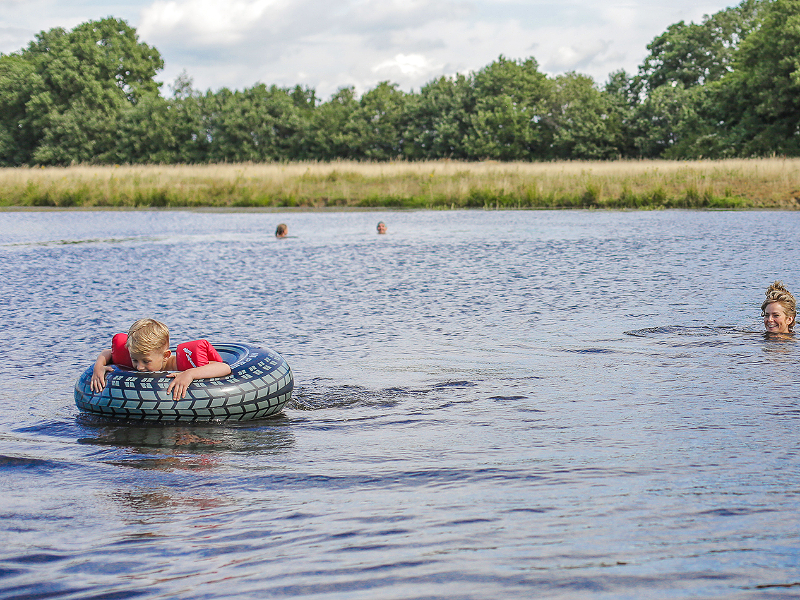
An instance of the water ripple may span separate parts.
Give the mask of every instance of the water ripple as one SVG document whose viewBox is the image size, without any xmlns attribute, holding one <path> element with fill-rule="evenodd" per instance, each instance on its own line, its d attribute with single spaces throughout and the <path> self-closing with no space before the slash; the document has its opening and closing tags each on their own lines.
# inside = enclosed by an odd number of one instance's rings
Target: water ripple
<svg viewBox="0 0 800 600">
<path fill-rule="evenodd" d="M 262 598 L 266 597 L 389 598 L 684 598 L 790 597 L 796 590 L 800 457 L 797 441 L 799 352 L 795 337 L 764 336 L 759 312 L 764 288 L 775 277 L 800 290 L 792 252 L 775 252 L 775 239 L 788 248 L 800 245 L 800 213 L 537 211 L 441 211 L 314 213 L 239 213 L 58 211 L 35 213 L 0 212 L 0 333 L 6 368 L 0 372 L 0 471 L 3 483 L 0 595 L 5 598 Z M 292 365 L 295 395 L 280 418 L 249 423 L 159 424 L 130 423 L 78 414 L 71 394 L 75 380 L 117 332 L 144 315 L 167 321 L 175 341 L 201 337 L 273 347 Z M 289 222 L 292 239 L 274 239 L 276 221 Z M 378 219 L 390 224 L 386 237 L 373 233 Z"/>
</svg>

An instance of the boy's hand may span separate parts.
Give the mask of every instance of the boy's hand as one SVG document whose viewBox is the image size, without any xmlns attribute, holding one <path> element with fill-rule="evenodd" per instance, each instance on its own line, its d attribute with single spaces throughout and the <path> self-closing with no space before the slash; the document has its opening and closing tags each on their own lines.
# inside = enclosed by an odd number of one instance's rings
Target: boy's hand
<svg viewBox="0 0 800 600">
<path fill-rule="evenodd" d="M 114 370 L 113 367 L 106 365 L 95 365 L 90 383 L 90 388 L 94 394 L 102 391 L 106 384 L 106 375 L 110 372 Z"/>
<path fill-rule="evenodd" d="M 189 385 L 194 379 L 191 370 L 170 373 L 166 376 L 173 379 L 168 388 L 167 393 L 173 392 L 173 400 L 177 401 L 184 398 L 187 389 Z"/>
</svg>

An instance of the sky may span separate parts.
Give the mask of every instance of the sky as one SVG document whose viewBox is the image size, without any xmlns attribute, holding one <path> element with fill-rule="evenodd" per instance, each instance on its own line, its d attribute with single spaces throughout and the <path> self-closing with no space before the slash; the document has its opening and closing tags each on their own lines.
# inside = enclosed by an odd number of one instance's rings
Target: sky
<svg viewBox="0 0 800 600">
<path fill-rule="evenodd" d="M 704 16 L 738 3 L 717 0 L 248 0 L 0 0 L 0 52 L 9 54 L 27 45 L 37 32 L 55 27 L 70 29 L 83 22 L 111 16 L 125 20 L 137 30 L 141 40 L 160 50 L 166 66 L 155 79 L 165 82 L 161 92 L 170 95 L 169 85 L 185 70 L 198 90 L 243 89 L 259 83 L 283 86 L 305 85 L 316 90 L 318 98 L 325 100 L 339 88 L 353 85 L 360 94 L 387 79 L 406 91 L 415 91 L 434 78 L 479 70 L 502 55 L 511 59 L 536 58 L 542 71 L 552 76 L 573 70 L 591 76 L 602 85 L 610 73 L 623 69 L 634 74 L 647 54 L 647 44 L 670 25 L 682 20 L 700 22 Z"/>
</svg>

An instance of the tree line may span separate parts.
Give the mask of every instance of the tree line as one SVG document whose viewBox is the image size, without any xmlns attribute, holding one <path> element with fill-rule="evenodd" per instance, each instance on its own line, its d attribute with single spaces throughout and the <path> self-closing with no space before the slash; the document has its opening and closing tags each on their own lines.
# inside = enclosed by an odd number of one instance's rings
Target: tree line
<svg viewBox="0 0 800 600">
<path fill-rule="evenodd" d="M 339 89 L 329 100 L 321 101 L 312 88 L 257 85 L 243 90 L 197 91 L 185 73 L 172 84 L 170 96 L 163 95 L 155 76 L 164 66 L 158 50 L 140 41 L 135 29 L 114 17 L 85 23 L 70 31 L 59 28 L 39 33 L 25 49 L 0 57 L 0 166 L 31 165 L 254 162 L 310 160 L 423 160 L 447 158 L 465 160 L 526 160 L 646 158 L 688 159 L 800 154 L 800 0 L 745 0 L 739 5 L 705 17 L 701 23 L 675 23 L 648 45 L 649 54 L 634 75 L 618 70 L 600 87 L 589 76 L 573 72 L 550 77 L 540 71 L 535 58 L 513 60 L 502 57 L 475 73 L 436 78 L 411 94 L 386 81 L 358 97 L 352 86 Z"/>
</svg>

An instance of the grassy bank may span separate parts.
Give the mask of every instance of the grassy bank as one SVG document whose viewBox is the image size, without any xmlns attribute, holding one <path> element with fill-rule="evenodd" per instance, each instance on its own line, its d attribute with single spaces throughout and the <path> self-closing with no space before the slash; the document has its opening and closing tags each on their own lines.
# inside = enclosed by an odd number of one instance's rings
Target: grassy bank
<svg viewBox="0 0 800 600">
<path fill-rule="evenodd" d="M 310 207 L 473 208 L 770 208 L 797 209 L 800 205 L 800 159 L 754 159 L 692 162 L 643 161 L 532 163 L 466 163 L 447 161 L 413 163 L 323 163 L 202 165 L 194 166 L 133 166 L 0 169 L 0 207 Z"/>
</svg>

